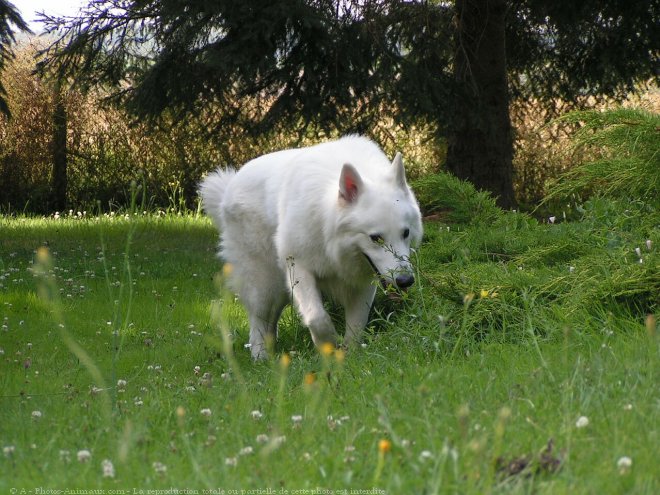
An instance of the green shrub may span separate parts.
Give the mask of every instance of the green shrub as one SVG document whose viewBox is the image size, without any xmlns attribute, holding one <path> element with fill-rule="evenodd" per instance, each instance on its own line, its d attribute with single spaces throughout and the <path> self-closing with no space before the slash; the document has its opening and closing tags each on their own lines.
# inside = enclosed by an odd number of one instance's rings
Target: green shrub
<svg viewBox="0 0 660 495">
<path fill-rule="evenodd" d="M 660 115 L 642 110 L 623 108 L 604 112 L 594 111 L 571 112 L 558 121 L 582 125 L 573 138 L 575 152 L 589 151 L 597 158 L 577 165 L 569 171 L 562 175 L 550 191 L 544 202 L 578 195 L 582 197 L 601 196 L 624 198 L 633 198 L 654 202 L 657 208 L 660 188 Z"/>
<path fill-rule="evenodd" d="M 412 185 L 424 215 L 432 215 L 441 220 L 451 223 L 461 223 L 466 224 L 493 221 L 502 211 L 496 206 L 495 201 L 487 192 L 477 191 L 473 185 L 446 173 L 439 173 L 426 176 L 414 181 Z"/>
</svg>

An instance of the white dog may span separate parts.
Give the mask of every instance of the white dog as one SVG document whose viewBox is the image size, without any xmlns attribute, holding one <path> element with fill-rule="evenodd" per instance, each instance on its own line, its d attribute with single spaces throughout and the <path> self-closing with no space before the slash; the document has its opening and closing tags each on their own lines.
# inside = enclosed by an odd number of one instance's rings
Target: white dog
<svg viewBox="0 0 660 495">
<path fill-rule="evenodd" d="M 231 266 L 230 287 L 237 292 L 249 315 L 251 352 L 254 359 L 266 357 L 266 349 L 277 337 L 277 323 L 283 309 L 292 299 L 316 346 L 326 342 L 337 344 L 337 334 L 330 317 L 324 308 L 322 296 L 330 297 L 344 306 L 346 327 L 344 345 L 360 341 L 376 291 L 375 278 L 404 290 L 415 282 L 409 257 L 412 244 L 416 245 L 422 237 L 422 224 L 418 204 L 406 181 L 401 155 L 397 154 L 391 164 L 377 145 L 364 137 L 350 136 L 339 140 L 301 149 L 285 150 L 265 155 L 248 162 L 239 170 L 219 170 L 209 175 L 199 186 L 205 211 L 211 216 L 221 232 L 220 255 Z"/>
</svg>

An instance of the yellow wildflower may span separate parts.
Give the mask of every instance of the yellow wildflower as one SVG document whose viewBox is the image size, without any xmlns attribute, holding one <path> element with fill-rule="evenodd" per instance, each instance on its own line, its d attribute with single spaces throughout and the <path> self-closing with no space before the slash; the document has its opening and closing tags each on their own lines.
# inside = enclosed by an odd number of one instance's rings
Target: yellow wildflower
<svg viewBox="0 0 660 495">
<path fill-rule="evenodd" d="M 335 350 L 335 346 L 331 343 L 330 342 L 326 342 L 320 345 L 320 351 L 322 355 L 327 357 L 331 355 L 334 351 Z"/>
<path fill-rule="evenodd" d="M 378 443 L 378 448 L 379 452 L 383 454 L 387 453 L 391 451 L 392 445 L 391 441 L 387 439 L 381 439 Z"/>
</svg>

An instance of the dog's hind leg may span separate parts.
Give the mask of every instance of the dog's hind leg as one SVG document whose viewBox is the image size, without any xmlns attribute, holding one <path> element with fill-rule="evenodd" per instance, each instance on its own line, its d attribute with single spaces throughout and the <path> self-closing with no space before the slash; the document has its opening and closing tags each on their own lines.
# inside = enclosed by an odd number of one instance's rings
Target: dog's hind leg
<svg viewBox="0 0 660 495">
<path fill-rule="evenodd" d="M 284 286 L 282 274 L 278 269 L 273 269 L 272 264 L 260 263 L 256 262 L 247 268 L 243 266 L 241 272 L 241 277 L 244 282 L 239 291 L 239 296 L 247 311 L 250 327 L 249 342 L 252 356 L 255 360 L 267 358 L 269 349 L 272 349 L 277 338 L 277 324 L 283 309 L 288 302 L 288 294 Z"/>
<path fill-rule="evenodd" d="M 284 305 L 274 304 L 269 307 L 264 307 L 260 309 L 248 308 L 248 317 L 250 325 L 250 334 L 249 341 L 252 357 L 256 360 L 264 359 L 268 357 L 268 351 L 273 348 L 277 337 L 277 323 Z"/>
</svg>

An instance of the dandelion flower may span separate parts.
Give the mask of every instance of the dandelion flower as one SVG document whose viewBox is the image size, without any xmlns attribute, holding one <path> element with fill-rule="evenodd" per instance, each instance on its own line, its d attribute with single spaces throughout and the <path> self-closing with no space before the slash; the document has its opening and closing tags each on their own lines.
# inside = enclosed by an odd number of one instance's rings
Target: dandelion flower
<svg viewBox="0 0 660 495">
<path fill-rule="evenodd" d="M 310 386 L 314 384 L 316 380 L 316 377 L 314 373 L 310 372 L 306 374 L 304 378 L 304 384 L 308 386 Z"/>
<path fill-rule="evenodd" d="M 233 270 L 233 265 L 230 263 L 225 263 L 222 270 L 223 274 L 224 277 L 228 277 L 232 274 Z"/>
<path fill-rule="evenodd" d="M 252 418 L 256 420 L 260 419 L 263 417 L 263 413 L 260 411 L 258 410 L 254 410 L 250 413 Z"/>
<path fill-rule="evenodd" d="M 381 439 L 378 443 L 378 448 L 379 452 L 384 454 L 390 452 L 392 447 L 392 444 L 390 440 L 386 439 Z"/>
<path fill-rule="evenodd" d="M 84 450 L 79 450 L 77 453 L 77 458 L 79 462 L 87 462 L 91 457 L 91 453 L 89 450 L 83 449 Z"/>
<path fill-rule="evenodd" d="M 577 420 L 575 425 L 576 425 L 577 428 L 583 428 L 589 425 L 589 421 L 588 417 L 584 416 L 580 416 Z"/>
<path fill-rule="evenodd" d="M 487 298 L 489 295 L 489 291 L 484 289 L 483 288 L 480 292 L 480 296 L 483 300 L 483 298 Z"/>
<path fill-rule="evenodd" d="M 336 350 L 335 351 L 335 358 L 338 363 L 342 363 L 344 361 L 345 357 L 345 351 L 342 349 L 338 349 Z"/>
<path fill-rule="evenodd" d="M 42 415 L 42 412 L 37 410 L 33 411 L 32 410 L 31 417 L 36 420 L 37 420 L 41 419 Z"/>
<path fill-rule="evenodd" d="M 281 366 L 285 369 L 288 368 L 291 363 L 291 359 L 289 355 L 285 353 L 286 354 L 282 354 L 280 361 Z"/>
<path fill-rule="evenodd" d="M 200 413 L 204 416 L 209 417 L 213 414 L 212 413 L 211 409 L 207 408 L 204 408 L 200 410 Z"/>
<path fill-rule="evenodd" d="M 107 477 L 114 478 L 115 476 L 115 472 L 113 463 L 108 459 L 106 459 L 102 461 L 102 467 L 103 477 Z"/>
<path fill-rule="evenodd" d="M 225 461 L 225 465 L 230 466 L 235 466 L 238 464 L 238 460 L 236 457 L 232 457 L 230 458 L 226 458 Z"/>
<path fill-rule="evenodd" d="M 251 446 L 246 446 L 239 451 L 239 455 L 241 456 L 253 454 L 254 450 Z"/>
<path fill-rule="evenodd" d="M 320 351 L 322 355 L 327 357 L 331 355 L 335 351 L 335 347 L 332 343 L 328 342 L 324 342 L 320 347 Z"/>
</svg>

